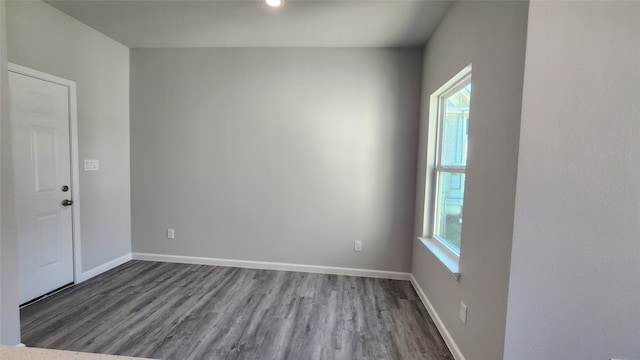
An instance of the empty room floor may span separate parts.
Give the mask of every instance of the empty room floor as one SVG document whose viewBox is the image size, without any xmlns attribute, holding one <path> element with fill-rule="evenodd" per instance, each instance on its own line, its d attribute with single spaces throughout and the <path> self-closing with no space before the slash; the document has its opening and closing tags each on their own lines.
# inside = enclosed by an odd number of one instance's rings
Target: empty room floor
<svg viewBox="0 0 640 360">
<path fill-rule="evenodd" d="M 412 359 L 453 359 L 439 333 L 409 282 L 348 276 L 139 261 L 131 261 L 99 276 L 21 309 L 22 340 L 27 346 L 164 359 Z"/>
</svg>

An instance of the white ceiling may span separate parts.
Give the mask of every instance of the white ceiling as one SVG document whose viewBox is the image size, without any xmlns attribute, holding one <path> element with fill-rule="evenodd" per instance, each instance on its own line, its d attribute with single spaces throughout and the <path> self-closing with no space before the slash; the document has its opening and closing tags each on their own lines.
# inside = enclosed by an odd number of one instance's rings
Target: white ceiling
<svg viewBox="0 0 640 360">
<path fill-rule="evenodd" d="M 49 4 L 129 47 L 135 48 L 154 47 L 406 47 L 423 46 L 450 5 L 452 0 L 437 1 L 429 0 L 415 1 L 393 0 L 380 1 L 364 0 L 286 0 L 281 8 L 271 8 L 259 0 L 234 0 L 230 1 L 208 0 L 193 1 L 189 0 L 170 1 L 162 0 L 64 0 L 48 0 Z"/>
</svg>

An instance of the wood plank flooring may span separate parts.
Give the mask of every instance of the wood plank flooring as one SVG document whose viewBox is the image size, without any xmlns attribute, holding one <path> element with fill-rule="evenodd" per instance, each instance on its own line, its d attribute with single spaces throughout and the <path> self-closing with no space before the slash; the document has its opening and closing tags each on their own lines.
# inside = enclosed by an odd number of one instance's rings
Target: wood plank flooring
<svg viewBox="0 0 640 360">
<path fill-rule="evenodd" d="M 444 342 L 409 282 L 358 277 L 139 261 L 131 261 L 106 273 L 21 309 L 22 341 L 28 346 L 172 360 L 233 359 L 351 360 L 388 359 L 432 360 L 453 359 Z"/>
</svg>

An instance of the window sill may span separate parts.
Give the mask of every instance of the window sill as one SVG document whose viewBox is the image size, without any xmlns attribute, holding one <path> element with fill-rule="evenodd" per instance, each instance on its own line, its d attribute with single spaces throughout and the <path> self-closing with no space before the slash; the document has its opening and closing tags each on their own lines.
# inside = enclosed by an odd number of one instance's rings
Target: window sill
<svg viewBox="0 0 640 360">
<path fill-rule="evenodd" d="M 457 281 L 460 277 L 459 264 L 459 256 L 453 252 L 441 243 L 435 239 L 418 237 L 418 239 L 429 251 L 445 268 Z"/>
</svg>

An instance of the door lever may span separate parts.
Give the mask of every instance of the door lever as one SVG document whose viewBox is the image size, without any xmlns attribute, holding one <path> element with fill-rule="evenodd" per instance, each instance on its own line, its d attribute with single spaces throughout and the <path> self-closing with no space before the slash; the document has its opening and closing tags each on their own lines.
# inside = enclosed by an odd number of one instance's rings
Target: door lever
<svg viewBox="0 0 640 360">
<path fill-rule="evenodd" d="M 73 205 L 73 200 L 65 199 L 62 201 L 62 205 L 64 206 L 68 206 Z"/>
</svg>

